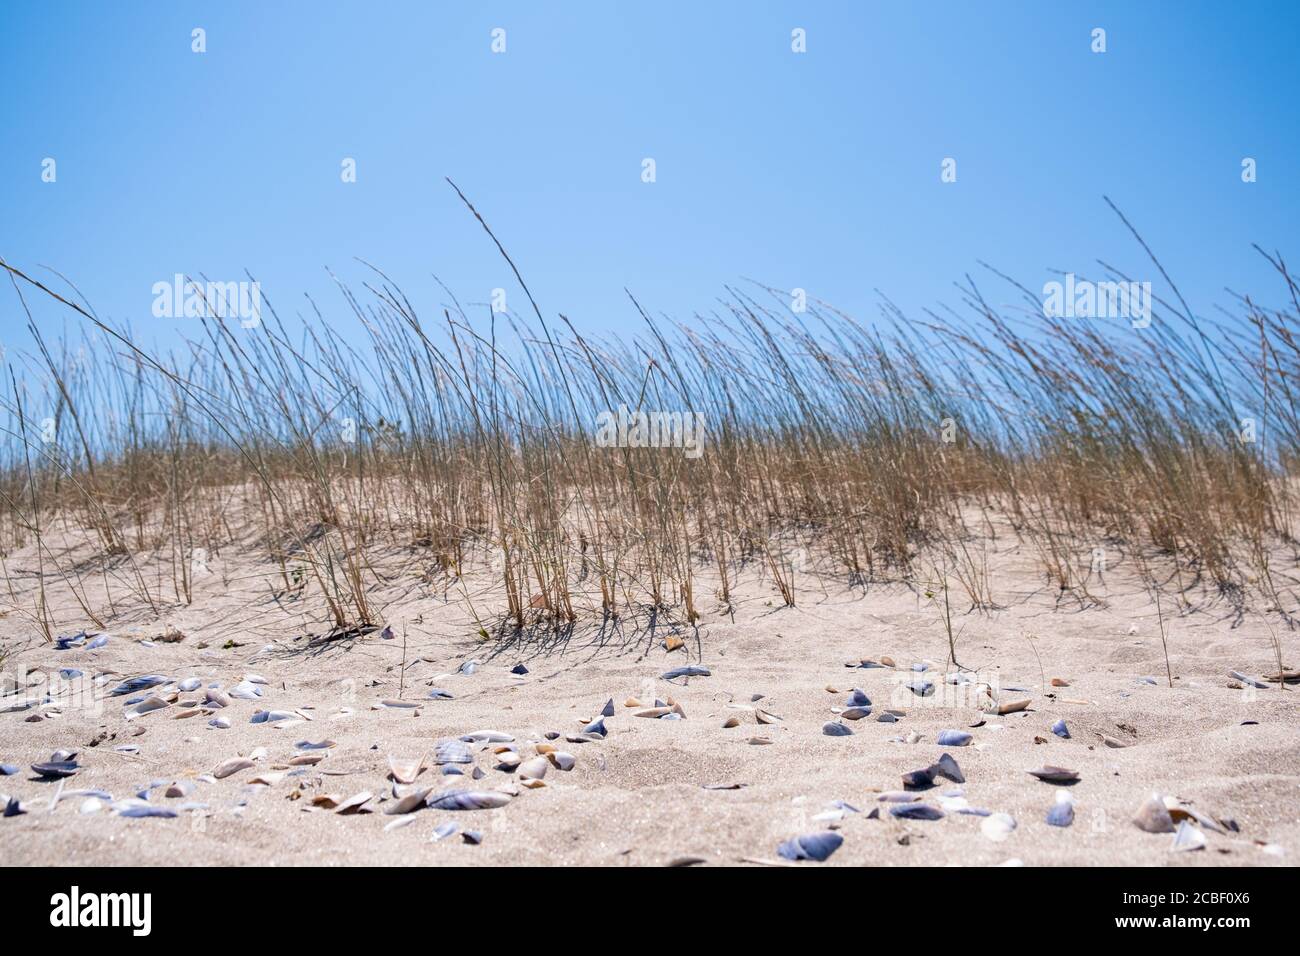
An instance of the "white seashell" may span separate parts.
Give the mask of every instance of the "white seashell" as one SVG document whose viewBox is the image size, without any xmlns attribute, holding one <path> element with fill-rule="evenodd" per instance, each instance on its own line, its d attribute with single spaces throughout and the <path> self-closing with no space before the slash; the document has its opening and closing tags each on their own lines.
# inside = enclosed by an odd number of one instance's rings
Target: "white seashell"
<svg viewBox="0 0 1300 956">
<path fill-rule="evenodd" d="M 1004 842 L 1017 827 L 1016 821 L 1007 813 L 995 813 L 982 819 L 980 828 L 983 835 L 993 842 Z"/>
<path fill-rule="evenodd" d="M 387 832 L 402 828 L 415 822 L 416 818 L 413 816 L 404 816 L 390 822 L 384 826 L 384 831 Z"/>
<path fill-rule="evenodd" d="M 188 677 L 179 682 L 177 686 L 180 691 L 189 692 L 196 690 L 202 685 L 201 679 L 197 677 Z"/>
<path fill-rule="evenodd" d="M 260 687 L 246 682 L 242 682 L 229 690 L 228 696 L 232 698 L 252 700 L 259 699 L 262 695 L 262 691 Z"/>
<path fill-rule="evenodd" d="M 222 779 L 240 771 L 254 766 L 253 761 L 242 757 L 237 757 L 228 759 L 220 764 L 212 771 L 212 775 L 218 779 Z"/>
<path fill-rule="evenodd" d="M 263 746 L 259 746 L 249 753 L 249 759 L 256 761 L 266 758 L 268 754 L 267 748 Z"/>
<path fill-rule="evenodd" d="M 534 779 L 539 780 L 545 777 L 550 764 L 545 756 L 535 756 L 518 765 L 518 775 L 524 779 Z"/>
<path fill-rule="evenodd" d="M 420 788 L 386 805 L 382 813 L 388 815 L 394 815 L 407 814 L 419 809 L 423 808 L 428 793 L 431 788 Z"/>
<path fill-rule="evenodd" d="M 218 689 L 208 689 L 205 693 L 205 698 L 204 703 L 206 707 L 220 709 L 229 705 L 230 701 L 230 697 L 224 692 Z"/>
<path fill-rule="evenodd" d="M 209 726 L 220 729 L 228 729 L 231 727 L 231 723 L 230 719 L 224 716 L 218 716 L 208 722 Z"/>
<path fill-rule="evenodd" d="M 362 791 L 345 800 L 338 805 L 336 812 L 344 815 L 370 812 L 365 806 L 374 796 L 368 791 Z"/>
<path fill-rule="evenodd" d="M 466 742 L 487 742 L 491 743 L 510 742 L 514 740 L 513 736 L 505 733 L 491 730 L 479 730 L 462 736 L 460 740 Z"/>
<path fill-rule="evenodd" d="M 1171 843 L 1170 852 L 1183 852 L 1204 849 L 1207 844 L 1207 838 L 1200 829 L 1187 820 L 1183 820 L 1179 825 Z"/>
<path fill-rule="evenodd" d="M 266 678 L 258 674 L 253 673 L 249 673 L 244 675 L 243 681 L 250 684 L 261 685 L 267 685 L 268 683 Z"/>
<path fill-rule="evenodd" d="M 82 814 L 94 814 L 99 812 L 105 805 L 104 801 L 96 797 L 88 797 L 80 804 L 79 811 Z"/>
<path fill-rule="evenodd" d="M 403 784 L 413 783 L 421 771 L 423 764 L 422 759 L 407 759 L 397 758 L 389 755 L 388 762 L 392 779 L 398 783 Z"/>
</svg>

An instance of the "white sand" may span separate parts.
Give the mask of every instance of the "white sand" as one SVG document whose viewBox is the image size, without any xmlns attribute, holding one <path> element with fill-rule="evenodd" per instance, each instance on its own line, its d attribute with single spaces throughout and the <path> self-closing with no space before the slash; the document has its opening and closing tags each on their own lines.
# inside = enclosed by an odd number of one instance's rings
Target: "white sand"
<svg viewBox="0 0 1300 956">
<path fill-rule="evenodd" d="M 194 605 L 157 618 L 134 606 L 135 623 L 111 621 L 107 648 L 57 651 L 35 639 L 30 619 L 15 611 L 0 619 L 0 638 L 15 648 L 4 670 L 48 673 L 62 666 L 126 676 L 149 672 L 233 686 L 248 671 L 269 679 L 262 702 L 236 700 L 224 712 L 231 729 L 207 727 L 209 713 L 176 720 L 179 704 L 128 723 L 119 697 L 33 723 L 28 712 L 0 714 L 0 761 L 24 768 L 0 782 L 30 812 L 0 821 L 0 862 L 7 864 L 576 864 L 647 865 L 693 855 L 718 864 L 775 857 L 779 841 L 826 826 L 811 819 L 839 799 L 860 808 L 840 823 L 844 844 L 826 865 L 990 864 L 1177 865 L 1278 865 L 1300 856 L 1300 688 L 1231 689 L 1227 672 L 1270 673 L 1278 669 L 1266 625 L 1207 594 L 1192 596 L 1197 609 L 1171 623 L 1169 689 L 1154 605 L 1118 573 L 1095 589 L 1107 607 L 1056 601 L 1021 558 L 1006 557 L 994 577 L 995 595 L 1008 609 L 956 615 L 958 660 L 1026 693 L 1001 690 L 1001 699 L 1032 698 L 1028 715 L 998 717 L 912 695 L 889 669 L 847 669 L 845 660 L 891 656 L 901 669 L 924 660 L 941 683 L 947 650 L 938 607 L 899 583 L 855 590 L 802 577 L 797 609 L 780 609 L 771 583 L 748 579 L 732 619 L 709 604 L 699 633 L 661 619 L 652 634 L 645 616 L 604 632 L 585 624 L 566 639 L 541 636 L 508 648 L 477 640 L 458 587 L 436 592 L 406 578 L 383 597 L 399 638 L 310 645 L 301 615 L 272 599 L 267 566 L 232 556 L 199 581 Z M 430 755 L 434 741 L 485 727 L 511 733 L 527 754 L 546 731 L 573 733 L 612 696 L 618 709 L 604 741 L 558 745 L 578 758 L 573 772 L 549 771 L 544 789 L 521 790 L 484 755 L 481 788 L 509 786 L 520 794 L 502 809 L 456 813 L 420 810 L 410 825 L 385 833 L 394 815 L 350 815 L 306 809 L 316 792 L 388 794 L 386 757 Z M 84 769 L 64 785 L 129 797 L 153 780 L 191 779 L 259 746 L 269 752 L 256 768 L 198 786 L 187 799 L 209 807 L 171 820 L 79 814 L 80 797 L 47 809 L 57 784 L 35 780 L 26 767 L 60 748 L 78 749 Z M 937 759 L 936 733 L 979 721 L 972 746 L 950 750 L 964 771 L 969 804 L 1012 815 L 1020 826 L 1002 843 L 981 835 L 981 817 L 953 814 L 932 823 L 889 819 L 878 793 L 900 789 L 900 775 Z M 1171 854 L 1171 835 L 1143 833 L 1128 820 L 1153 790 L 1239 825 L 1240 833 L 1210 834 L 1203 852 Z M 1077 769 L 1077 820 L 1068 830 L 1043 823 L 1057 789 L 1025 773 L 1045 763 Z M 284 765 L 299 740 L 336 740 L 319 767 L 250 792 L 248 778 Z M 824 737 L 821 728 L 855 685 L 876 704 L 850 737 Z M 380 699 L 398 697 L 403 622 L 408 633 L 404 696 L 422 699 L 432 682 L 456 695 L 454 701 L 427 701 L 416 711 L 372 708 Z M 658 697 L 680 701 L 686 720 L 637 719 L 623 701 Z M 315 719 L 287 728 L 248 720 L 260 708 L 302 710 Z M 483 831 L 482 846 L 429 838 L 444 821 Z M 657 676 L 687 662 L 703 662 L 713 673 L 674 687 Z M 80 614 L 67 592 L 51 592 L 66 634 Z M 782 722 L 761 727 L 745 709 L 755 693 Z M 421 786 L 468 786 L 469 777 L 442 777 L 435 766 L 420 777 Z M 472 593 L 479 615 L 501 610 L 485 583 Z M 181 627 L 185 641 L 143 646 L 167 624 Z M 470 657 L 485 661 L 475 674 L 442 677 Z M 686 649 L 669 654 L 658 643 L 673 632 L 687 638 Z M 1295 638 L 1280 628 L 1286 665 L 1295 666 Z M 885 706 L 907 711 L 898 724 L 875 721 Z M 932 804 L 955 785 L 942 781 L 922 798 Z M 1073 739 L 1058 739 L 1049 729 L 1065 718 Z M 1101 733 L 1132 744 L 1123 750 L 1102 746 Z M 123 743 L 140 747 L 138 757 L 114 752 Z M 521 660 L 531 671 L 520 679 L 508 671 Z M 1064 689 L 1043 686 L 1054 676 L 1070 681 Z M 732 783 L 740 790 L 705 790 L 702 786 Z M 915 731 L 920 743 L 890 742 Z M 733 713 L 742 726 L 722 729 Z"/>
</svg>

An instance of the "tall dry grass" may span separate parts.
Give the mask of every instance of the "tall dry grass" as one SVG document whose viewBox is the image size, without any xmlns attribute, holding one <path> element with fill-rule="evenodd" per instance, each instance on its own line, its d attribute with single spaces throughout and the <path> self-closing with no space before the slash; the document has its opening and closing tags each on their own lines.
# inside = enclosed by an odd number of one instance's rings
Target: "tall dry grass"
<svg viewBox="0 0 1300 956">
<path fill-rule="evenodd" d="M 796 604 L 812 568 L 856 587 L 884 580 L 913 580 L 977 608 L 995 607 L 987 554 L 1008 532 L 1035 552 L 1045 584 L 1067 600 L 1095 600 L 1095 548 L 1133 555 L 1149 585 L 1183 600 L 1198 587 L 1289 616 L 1295 596 L 1278 583 L 1277 554 L 1296 565 L 1294 471 L 1300 457 L 1298 285 L 1276 255 L 1278 305 L 1244 296 L 1214 321 L 1195 316 L 1167 277 L 1146 330 L 1109 320 L 1045 320 L 1038 297 L 990 268 L 987 282 L 1010 307 L 969 277 L 962 289 L 964 312 L 907 316 L 887 302 L 874 322 L 856 320 L 815 299 L 796 315 L 784 293 L 758 285 L 732 289 L 717 310 L 677 324 L 655 319 L 630 298 L 639 333 L 595 340 L 536 304 L 517 270 L 528 313 L 471 312 L 455 302 L 424 315 L 383 272 L 368 266 L 359 290 L 338 283 L 349 321 L 320 313 L 284 321 L 269 302 L 259 329 L 204 318 L 183 349 L 152 355 L 127 329 L 103 322 L 70 284 L 61 292 L 6 264 L 22 309 L 38 294 L 75 313 L 81 331 L 51 343 L 30 320 L 33 349 L 10 372 L 0 478 L 0 556 L 34 547 L 41 581 L 58 580 L 76 596 L 82 621 L 53 620 L 43 588 L 21 608 L 47 637 L 60 628 L 103 627 L 126 604 L 160 610 L 191 601 L 195 554 L 217 554 L 250 536 L 284 593 L 316 595 L 340 634 L 381 623 L 374 553 L 395 543 L 418 550 L 451 583 L 475 569 L 494 575 L 496 593 L 473 607 L 484 631 L 668 607 L 688 620 L 729 605 L 738 575 L 759 568 L 782 603 Z M 676 448 L 597 447 L 597 415 L 621 407 L 701 413 L 706 445 L 697 459 Z M 94 549 L 98 561 L 67 561 L 68 541 Z M 1242 441 L 1243 419 L 1255 420 L 1255 441 Z"/>
</svg>

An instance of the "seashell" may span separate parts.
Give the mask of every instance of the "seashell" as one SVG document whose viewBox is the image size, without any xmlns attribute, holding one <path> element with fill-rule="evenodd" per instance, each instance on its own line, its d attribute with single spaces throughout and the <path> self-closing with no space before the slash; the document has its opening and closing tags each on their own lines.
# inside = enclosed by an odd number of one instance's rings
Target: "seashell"
<svg viewBox="0 0 1300 956">
<path fill-rule="evenodd" d="M 481 779 L 487 775 L 480 767 L 474 766 L 471 771 L 471 775 L 472 779 L 477 780 Z M 449 765 L 444 768 L 444 773 L 449 773 L 453 771 L 463 775 L 463 772 L 455 765 Z"/>
<path fill-rule="evenodd" d="M 1073 823 L 1075 814 L 1073 798 L 1068 791 L 1058 789 L 1054 804 L 1046 814 L 1046 824 L 1057 827 L 1068 827 Z"/>
<path fill-rule="evenodd" d="M 669 714 L 673 713 L 673 709 L 665 706 L 646 709 L 637 712 L 634 716 L 644 718 L 658 719 Z"/>
<path fill-rule="evenodd" d="M 1049 765 L 1027 772 L 1043 781 L 1053 783 L 1076 783 L 1080 778 L 1079 772 L 1073 770 Z"/>
<path fill-rule="evenodd" d="M 900 718 L 895 714 L 886 710 L 877 717 L 877 722 L 890 723 L 897 722 Z M 847 716 L 848 712 L 844 715 Z"/>
<path fill-rule="evenodd" d="M 313 742 L 305 740 L 299 741 L 294 744 L 295 749 L 300 751 L 307 750 L 314 750 L 329 749 L 336 746 L 336 742 L 330 739 L 326 739 L 317 742 Z"/>
<path fill-rule="evenodd" d="M 172 783 L 165 789 L 164 796 L 168 798 L 179 798 L 186 797 L 195 790 L 196 785 L 193 781 L 187 780 L 180 780 Z"/>
<path fill-rule="evenodd" d="M 889 808 L 890 815 L 900 819 L 922 820 L 931 821 L 941 819 L 946 815 L 942 809 L 923 803 L 895 804 Z"/>
<path fill-rule="evenodd" d="M 984 836 L 994 842 L 1004 842 L 1017 827 L 1016 822 L 1013 817 L 1005 813 L 995 813 L 986 817 L 981 821 L 980 830 Z"/>
<path fill-rule="evenodd" d="M 409 784 L 415 781 L 423 767 L 423 761 L 419 759 L 402 759 L 389 755 L 388 760 L 388 765 L 390 769 L 390 775 L 395 782 L 402 784 Z"/>
<path fill-rule="evenodd" d="M 759 724 L 772 724 L 781 723 L 784 719 L 763 709 L 759 708 L 755 708 L 755 715 L 756 719 Z"/>
<path fill-rule="evenodd" d="M 314 795 L 310 801 L 310 805 L 327 809 L 334 809 L 343 801 L 338 794 L 328 793 Z"/>
<path fill-rule="evenodd" d="M 770 745 L 774 742 L 769 738 L 760 736 L 756 736 L 748 739 L 747 743 L 751 745 Z"/>
<path fill-rule="evenodd" d="M 255 748 L 248 754 L 248 758 L 255 761 L 263 759 L 268 755 L 267 748 L 260 746 Z"/>
<path fill-rule="evenodd" d="M 436 827 L 431 837 L 431 842 L 437 842 L 450 836 L 456 832 L 458 828 L 454 823 L 446 822 Z"/>
<path fill-rule="evenodd" d="M 369 791 L 361 791 L 338 804 L 335 812 L 341 815 L 349 815 L 372 812 L 366 806 L 371 800 L 373 796 Z"/>
<path fill-rule="evenodd" d="M 1123 749 L 1131 746 L 1129 744 L 1104 734 L 1098 734 L 1105 746 L 1114 749 Z"/>
<path fill-rule="evenodd" d="M 108 692 L 112 696 L 122 696 L 163 684 L 168 682 L 169 678 L 159 675 L 144 675 L 132 678 L 123 682 Z"/>
<path fill-rule="evenodd" d="M 600 716 L 605 717 L 612 717 L 615 713 L 614 703 L 612 698 L 609 698 L 600 711 Z"/>
<path fill-rule="evenodd" d="M 933 695 L 934 689 L 933 681 L 917 678 L 907 683 L 905 686 L 918 696 L 925 697 Z"/>
<path fill-rule="evenodd" d="M 511 668 L 511 673 L 520 676 L 528 674 L 530 672 L 524 664 L 520 663 Z"/>
<path fill-rule="evenodd" d="M 253 700 L 260 698 L 263 694 L 261 687 L 248 682 L 244 681 L 231 688 L 227 694 L 231 698 Z"/>
<path fill-rule="evenodd" d="M 545 756 L 536 756 L 525 761 L 518 766 L 518 774 L 521 779 L 543 779 L 551 764 Z"/>
<path fill-rule="evenodd" d="M 270 787 L 274 786 L 284 778 L 286 774 L 282 772 L 263 772 L 248 779 L 247 784 L 258 784 Z"/>
<path fill-rule="evenodd" d="M 489 809 L 505 806 L 511 799 L 510 795 L 497 791 L 451 790 L 446 790 L 427 796 L 426 803 L 430 808 L 449 811 Z"/>
<path fill-rule="evenodd" d="M 60 759 L 55 759 L 50 761 L 31 765 L 31 770 L 41 777 L 48 779 L 58 779 L 73 776 L 81 769 L 74 760 Z"/>
<path fill-rule="evenodd" d="M 1051 731 L 1057 736 L 1063 739 L 1070 739 L 1071 735 L 1064 719 L 1060 719 L 1052 725 Z"/>
<path fill-rule="evenodd" d="M 545 755 L 551 765 L 562 771 L 571 771 L 576 764 L 576 758 L 571 754 L 561 751 L 551 751 Z"/>
<path fill-rule="evenodd" d="M 1064 688 L 1070 686 L 1070 682 L 1062 678 L 1055 677 L 1050 680 L 1051 686 Z"/>
<path fill-rule="evenodd" d="M 148 713 L 170 706 L 169 702 L 160 697 L 151 695 L 139 702 L 124 709 L 123 714 L 126 720 L 131 720 Z"/>
<path fill-rule="evenodd" d="M 950 754 L 945 753 L 929 768 L 933 776 L 943 777 L 959 784 L 965 783 L 965 778 L 958 764 Z"/>
<path fill-rule="evenodd" d="M 199 689 L 202 685 L 201 679 L 197 677 L 188 677 L 179 682 L 177 686 L 180 691 L 189 692 Z"/>
<path fill-rule="evenodd" d="M 923 663 L 914 663 L 911 667 L 912 672 L 923 673 L 928 671 L 930 665 Z"/>
<path fill-rule="evenodd" d="M 734 728 L 740 725 L 741 722 L 739 718 L 733 715 L 733 716 L 727 718 L 722 726 L 725 729 Z"/>
<path fill-rule="evenodd" d="M 415 822 L 415 817 L 407 815 L 391 821 L 384 826 L 384 832 L 389 832 L 409 826 Z"/>
<path fill-rule="evenodd" d="M 1277 672 L 1264 675 L 1264 680 L 1276 683 L 1294 683 L 1300 681 L 1300 670 L 1282 670 Z"/>
<path fill-rule="evenodd" d="M 607 735 L 607 730 L 604 724 L 603 718 L 598 718 L 585 726 L 583 729 L 583 734 L 588 735 L 592 735 L 603 738 Z"/>
<path fill-rule="evenodd" d="M 970 744 L 974 736 L 968 732 L 960 730 L 947 729 L 940 731 L 936 738 L 936 744 L 941 746 L 964 747 Z"/>
<path fill-rule="evenodd" d="M 60 748 L 52 753 L 51 757 L 51 761 L 73 761 L 76 757 L 79 751 L 64 749 Z"/>
<path fill-rule="evenodd" d="M 858 720 L 870 715 L 872 711 L 870 707 L 849 707 L 844 710 L 840 716 L 846 719 L 853 720 Z"/>
<path fill-rule="evenodd" d="M 501 755 L 495 767 L 498 770 L 509 773 L 515 771 L 521 763 L 521 759 L 518 754 L 512 752 L 508 752 Z"/>
<path fill-rule="evenodd" d="M 454 695 L 447 691 L 439 688 L 431 688 L 427 696 L 428 699 L 436 699 L 434 700 L 444 699 L 449 700 L 454 699 Z"/>
<path fill-rule="evenodd" d="M 105 803 L 101 798 L 95 797 L 88 797 L 79 805 L 79 813 L 87 815 L 97 813 L 104 807 Z"/>
<path fill-rule="evenodd" d="M 1162 797 L 1158 793 L 1154 793 L 1137 809 L 1132 821 L 1138 828 L 1150 833 L 1157 833 L 1174 832 L 1175 828 L 1173 820 Z"/>
<path fill-rule="evenodd" d="M 546 785 L 544 781 L 536 778 L 520 779 L 520 785 L 530 789 L 535 789 L 545 787 Z"/>
<path fill-rule="evenodd" d="M 1183 852 L 1200 850 L 1205 848 L 1207 844 L 1207 839 L 1203 832 L 1185 819 L 1179 825 L 1170 846 L 1170 852 Z"/>
<path fill-rule="evenodd" d="M 298 716 L 295 712 L 291 711 L 273 710 L 274 711 L 260 710 L 254 713 L 250 719 L 250 723 L 256 724 L 263 723 L 272 723 L 284 720 L 291 720 Z"/>
<path fill-rule="evenodd" d="M 127 799 L 111 805 L 118 816 L 134 818 L 156 817 L 167 818 L 174 818 L 178 815 L 176 810 L 151 803 L 145 800 L 133 799 Z"/>
<path fill-rule="evenodd" d="M 997 704 L 997 715 L 1005 715 L 1025 710 L 1030 706 L 1031 699 L 1021 699 Z"/>
<path fill-rule="evenodd" d="M 463 662 L 458 669 L 460 673 L 467 675 L 471 675 L 475 673 L 480 662 L 476 660 L 468 660 Z"/>
<path fill-rule="evenodd" d="M 483 836 L 480 831 L 472 830 L 466 830 L 461 833 L 463 843 L 471 845 L 478 845 L 482 843 Z"/>
<path fill-rule="evenodd" d="M 313 766 L 321 762 L 328 754 L 317 752 L 310 752 L 308 753 L 295 754 L 288 762 L 290 766 Z"/>
<path fill-rule="evenodd" d="M 412 701 L 388 698 L 380 701 L 379 706 L 392 709 L 411 709 L 420 706 L 419 701 Z"/>
<path fill-rule="evenodd" d="M 661 679 L 666 680 L 672 680 L 684 677 L 711 676 L 711 671 L 706 667 L 698 665 L 687 665 L 669 671 L 661 675 Z"/>
<path fill-rule="evenodd" d="M 230 719 L 224 716 L 217 716 L 208 722 L 208 725 L 220 729 L 228 729 L 232 726 Z"/>
<path fill-rule="evenodd" d="M 829 858 L 843 843 L 843 836 L 832 831 L 821 831 L 794 837 L 780 844 L 777 849 L 777 854 L 784 859 L 795 861 L 806 860 L 822 862 Z"/>
<path fill-rule="evenodd" d="M 0 775 L 8 776 L 16 774 L 20 771 L 20 767 L 8 764 L 0 763 Z"/>
<path fill-rule="evenodd" d="M 74 680 L 83 676 L 83 672 L 75 668 L 60 668 L 58 672 L 60 677 L 66 680 Z"/>
<path fill-rule="evenodd" d="M 863 690 L 853 687 L 846 702 L 847 707 L 860 707 L 871 708 L 872 702 Z"/>
<path fill-rule="evenodd" d="M 641 703 L 638 699 L 630 697 L 625 700 L 623 706 L 627 708 L 640 707 Z"/>
<path fill-rule="evenodd" d="M 921 799 L 920 795 L 914 792 L 898 791 L 889 791 L 879 795 L 877 799 L 880 802 L 900 803 L 915 802 Z"/>
<path fill-rule="evenodd" d="M 204 707 L 219 709 L 226 707 L 230 704 L 230 697 L 222 691 L 218 689 L 207 689 L 205 692 L 204 703 Z"/>
<path fill-rule="evenodd" d="M 514 737 L 506 733 L 490 730 L 480 730 L 461 736 L 459 739 L 464 742 L 469 743 L 493 743 L 512 742 Z"/>
<path fill-rule="evenodd" d="M 1246 685 L 1260 689 L 1267 689 L 1269 684 L 1256 678 L 1250 677 L 1236 670 L 1229 671 L 1230 676 Z"/>
<path fill-rule="evenodd" d="M 934 785 L 934 766 L 927 768 L 910 772 L 903 774 L 902 779 L 904 789 L 911 790 L 927 789 Z"/>
<path fill-rule="evenodd" d="M 429 788 L 422 788 L 414 791 L 385 806 L 383 813 L 387 815 L 397 815 L 410 813 L 424 807 Z"/>
<path fill-rule="evenodd" d="M 234 758 L 230 758 L 220 764 L 212 771 L 212 775 L 218 779 L 222 779 L 240 771 L 254 766 L 254 761 L 239 756 Z"/>
<path fill-rule="evenodd" d="M 823 725 L 822 731 L 825 736 L 844 736 L 853 735 L 853 731 L 847 726 L 838 722 L 829 722 Z"/>
</svg>

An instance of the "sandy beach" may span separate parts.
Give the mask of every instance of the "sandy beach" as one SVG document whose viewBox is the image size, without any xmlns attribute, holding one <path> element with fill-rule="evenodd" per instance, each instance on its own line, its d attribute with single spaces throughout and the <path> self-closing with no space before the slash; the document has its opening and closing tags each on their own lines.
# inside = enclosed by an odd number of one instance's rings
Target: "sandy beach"
<svg viewBox="0 0 1300 956">
<path fill-rule="evenodd" d="M 797 607 L 785 609 L 758 577 L 743 582 L 730 615 L 713 609 L 697 629 L 660 615 L 519 640 L 474 637 L 462 600 L 432 588 L 395 590 L 385 612 L 394 635 L 323 640 L 271 598 L 255 563 L 238 561 L 197 578 L 194 604 L 164 619 L 113 627 L 104 646 L 57 648 L 24 635 L 16 614 L 0 622 L 12 652 L 4 671 L 27 683 L 2 702 L 36 701 L 29 709 L 0 714 L 0 761 L 18 768 L 0 786 L 26 812 L 0 821 L 0 854 L 7 865 L 145 865 L 185 859 L 237 865 L 624 865 L 782 863 L 777 845 L 799 835 L 833 829 L 844 841 L 824 865 L 995 865 L 1258 866 L 1291 864 L 1300 848 L 1300 750 L 1294 687 L 1253 689 L 1228 676 L 1232 670 L 1254 677 L 1277 670 L 1266 624 L 1208 597 L 1169 621 L 1169 688 L 1155 606 L 1116 571 L 1097 589 L 1105 605 L 1058 604 L 1013 552 L 1003 556 L 993 579 L 1002 610 L 956 614 L 957 660 L 1001 702 L 1028 698 L 1027 710 L 1004 715 L 982 713 L 971 685 L 948 684 L 947 639 L 934 600 L 900 583 L 837 589 L 806 577 Z M 484 730 L 507 734 L 525 762 L 547 743 L 575 758 L 571 771 L 551 767 L 535 790 L 500 765 L 499 744 L 470 743 L 481 778 L 444 774 L 433 758 L 437 742 Z M 397 792 L 459 788 L 512 794 L 499 808 L 454 812 L 428 808 L 395 816 L 389 757 L 425 764 L 417 779 Z M 1204 849 L 1173 853 L 1171 834 L 1142 832 L 1130 819 L 1153 791 L 1201 814 Z M 910 805 L 882 798 L 902 789 L 902 774 L 931 766 L 945 751 L 957 761 L 966 783 L 939 778 Z M 1071 827 L 1048 826 L 1044 818 L 1061 788 L 1027 773 L 1046 765 L 1076 770 Z M 98 789 L 117 802 L 142 795 L 176 817 L 127 818 L 79 792 Z M 79 771 L 59 784 L 28 769 L 60 749 L 75 750 Z M 250 676 L 264 696 L 215 708 L 202 706 L 207 688 L 232 689 Z M 120 680 L 154 674 L 168 681 L 138 694 L 106 695 Z M 855 721 L 838 715 L 855 687 L 871 698 L 871 714 Z M 569 741 L 613 699 L 604 738 Z M 945 811 L 935 820 L 895 819 L 890 807 L 925 804 Z M 169 706 L 127 720 L 124 702 L 160 694 Z M 368 790 L 368 813 L 338 813 L 323 794 L 343 800 Z M 636 717 L 657 700 L 679 706 L 685 720 Z M 101 686 L 72 700 L 59 669 Z M 966 747 L 939 747 L 935 737 L 949 728 L 972 735 Z M 253 764 L 221 779 L 209 776 L 223 761 L 242 756 Z M 664 680 L 663 675 L 687 664 L 704 665 L 710 675 Z M 260 710 L 293 712 L 283 719 L 252 723 Z M 918 677 L 936 688 L 924 698 L 906 686 Z M 827 737 L 826 722 L 843 722 L 853 734 Z M 325 754 L 315 765 L 289 764 L 295 754 Z M 1010 815 L 1011 830 L 971 811 Z M 176 780 L 194 784 L 182 797 L 164 795 Z M 442 840 L 432 838 L 443 823 L 459 828 Z M 198 678 L 200 690 L 177 690 L 185 678 Z M 895 666 L 846 667 L 865 659 Z M 61 691 L 46 699 L 51 674 Z M 1051 730 L 1063 719 L 1069 739 Z M 453 699 L 428 699 L 434 687 Z"/>
</svg>

